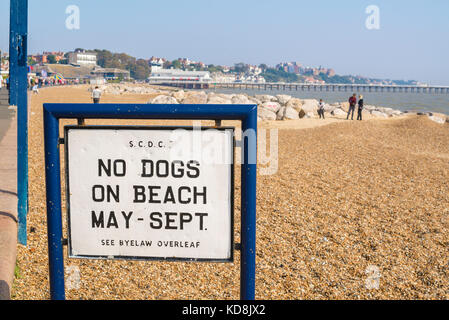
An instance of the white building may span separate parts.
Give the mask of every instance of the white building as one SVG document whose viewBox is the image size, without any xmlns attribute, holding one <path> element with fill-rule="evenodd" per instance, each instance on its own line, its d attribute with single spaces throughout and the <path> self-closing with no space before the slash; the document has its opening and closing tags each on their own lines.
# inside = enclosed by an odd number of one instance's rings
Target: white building
<svg viewBox="0 0 449 320">
<path fill-rule="evenodd" d="M 95 52 L 83 51 L 77 51 L 73 52 L 68 53 L 68 60 L 69 64 L 84 66 L 88 66 L 95 67 L 97 64 L 97 53 Z"/>
<path fill-rule="evenodd" d="M 184 81 L 189 81 L 208 82 L 212 80 L 210 74 L 210 72 L 206 71 L 185 71 L 177 69 L 158 69 L 154 70 L 152 67 L 152 75 L 148 78 L 149 82 L 161 82 Z"/>
<path fill-rule="evenodd" d="M 218 73 L 218 72 L 212 74 L 213 81 L 219 83 L 232 83 L 236 81 L 236 75 L 234 74 L 228 74 Z"/>
<path fill-rule="evenodd" d="M 162 70 L 163 70 L 163 66 L 162 64 L 152 63 L 151 62 L 150 69 L 151 73 L 156 73 Z"/>
</svg>

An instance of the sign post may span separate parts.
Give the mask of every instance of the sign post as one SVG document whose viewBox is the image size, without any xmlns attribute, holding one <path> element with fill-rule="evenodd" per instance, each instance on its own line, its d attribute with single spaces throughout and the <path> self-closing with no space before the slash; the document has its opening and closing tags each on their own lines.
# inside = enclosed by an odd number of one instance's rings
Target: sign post
<svg viewBox="0 0 449 320">
<path fill-rule="evenodd" d="M 232 166 L 226 163 L 214 164 L 204 164 L 197 161 L 195 152 L 172 157 L 173 128 L 161 127 L 66 127 L 64 140 L 59 138 L 59 119 L 67 118 L 74 119 L 180 119 L 203 120 L 241 120 L 243 135 L 240 144 L 242 148 L 241 201 L 241 300 L 251 300 L 255 299 L 255 259 L 257 124 L 257 105 L 163 105 L 83 104 L 44 104 L 45 153 L 50 286 L 52 299 L 65 299 L 61 199 L 59 143 L 65 143 L 68 174 L 69 257 L 86 258 L 162 259 L 166 260 L 221 261 L 229 262 L 233 260 Z M 212 133 L 223 142 L 219 148 L 225 151 L 224 159 L 232 161 L 233 153 L 233 136 L 227 127 Z M 90 166 L 82 168 L 77 161 L 79 151 Z M 181 128 L 185 137 L 196 133 L 192 128 Z M 83 176 L 90 177 L 85 181 L 76 181 L 83 169 L 89 171 Z M 145 234 L 151 238 L 131 237 L 135 232 L 140 235 Z M 120 203 L 120 213 L 110 209 Z M 83 225 L 80 219 L 81 213 L 89 223 Z M 89 135 L 89 130 L 95 130 L 95 135 Z M 78 188 L 83 182 L 86 188 Z M 88 241 L 83 241 L 82 233 Z M 131 241 L 139 246 L 131 246 Z M 214 182 L 216 176 L 220 183 Z"/>
<path fill-rule="evenodd" d="M 9 82 L 10 86 L 9 96 L 11 105 L 17 105 L 17 182 L 18 204 L 18 241 L 25 246 L 27 242 L 26 223 L 28 208 L 28 105 L 28 100 L 27 89 L 28 81 L 27 52 L 28 6 L 28 0 L 10 0 L 10 7 L 10 74 Z"/>
</svg>

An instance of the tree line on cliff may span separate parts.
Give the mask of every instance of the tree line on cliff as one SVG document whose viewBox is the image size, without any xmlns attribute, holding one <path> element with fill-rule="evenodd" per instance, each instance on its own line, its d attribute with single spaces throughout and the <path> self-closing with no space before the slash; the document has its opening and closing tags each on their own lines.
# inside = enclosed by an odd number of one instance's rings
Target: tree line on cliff
<svg viewBox="0 0 449 320">
<path fill-rule="evenodd" d="M 94 50 L 97 54 L 97 64 L 104 68 L 115 68 L 122 69 L 130 71 L 131 77 L 137 80 L 144 80 L 148 78 L 150 74 L 150 67 L 147 60 L 142 59 L 138 59 L 127 54 L 123 53 L 114 53 L 107 50 L 102 50 L 96 49 Z"/>
</svg>

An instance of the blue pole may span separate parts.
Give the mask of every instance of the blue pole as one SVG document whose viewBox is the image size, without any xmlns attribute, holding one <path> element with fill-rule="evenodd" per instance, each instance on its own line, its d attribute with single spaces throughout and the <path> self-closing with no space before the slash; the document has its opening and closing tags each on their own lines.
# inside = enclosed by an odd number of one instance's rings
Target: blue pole
<svg viewBox="0 0 449 320">
<path fill-rule="evenodd" d="M 51 300 L 65 300 L 64 274 L 63 247 L 62 242 L 63 237 L 62 232 L 61 194 L 60 171 L 59 136 L 59 120 L 46 110 L 44 110 L 44 131 L 45 153 L 46 188 L 47 214 L 47 223 L 48 245 L 49 263 L 50 285 Z"/>
<path fill-rule="evenodd" d="M 28 83 L 27 48 L 28 10 L 28 0 L 11 0 L 10 3 L 10 98 L 10 105 L 17 105 L 17 182 L 18 204 L 18 241 L 23 245 L 27 245 L 27 235 L 26 224 L 28 208 L 28 100 L 27 87 Z"/>
<path fill-rule="evenodd" d="M 243 133 L 247 133 L 248 138 L 244 139 L 245 135 L 242 135 L 244 150 L 241 178 L 242 191 L 241 196 L 241 206 L 242 210 L 241 215 L 241 259 L 240 300 L 255 300 L 255 294 L 256 238 L 256 190 L 257 168 L 257 109 L 254 109 L 242 122 L 242 127 Z"/>
</svg>

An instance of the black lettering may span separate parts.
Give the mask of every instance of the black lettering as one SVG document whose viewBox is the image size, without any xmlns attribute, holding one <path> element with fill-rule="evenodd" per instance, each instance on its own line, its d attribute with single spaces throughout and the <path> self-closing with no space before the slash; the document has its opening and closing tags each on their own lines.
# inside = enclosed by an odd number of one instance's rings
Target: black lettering
<svg viewBox="0 0 449 320">
<path fill-rule="evenodd" d="M 184 224 L 187 223 L 191 222 L 193 218 L 191 214 L 189 213 L 180 213 L 180 230 L 183 230 Z"/>
<path fill-rule="evenodd" d="M 103 172 L 109 177 L 111 177 L 112 172 L 112 168 L 113 166 L 113 171 L 114 175 L 118 177 L 122 177 L 126 175 L 126 162 L 123 160 L 114 160 L 112 167 L 112 161 L 113 160 L 109 159 L 107 161 L 107 165 L 102 159 L 98 159 L 98 174 L 100 178 L 103 174 Z"/>
<path fill-rule="evenodd" d="M 122 177 L 126 175 L 126 162 L 123 160 L 118 160 L 114 161 L 114 175 L 118 177 Z M 119 171 L 119 169 L 121 167 L 121 171 Z M 119 164 L 121 164 L 121 166 L 119 167 Z"/>
<path fill-rule="evenodd" d="M 104 228 L 104 212 L 102 211 L 100 212 L 98 218 L 97 216 L 95 212 L 96 211 L 92 211 L 91 213 L 92 217 L 92 228 Z"/>
<path fill-rule="evenodd" d="M 184 164 L 182 161 L 176 160 L 177 161 L 173 161 L 171 165 L 172 175 L 175 178 L 182 178 L 184 175 Z M 176 165 L 180 165 L 178 167 L 178 170 L 176 169 Z"/>
<path fill-rule="evenodd" d="M 154 164 L 152 160 L 142 160 L 142 172 L 141 176 L 144 177 L 152 177 L 154 172 Z M 150 166 L 149 170 L 151 171 L 148 174 L 147 170 L 147 164 L 151 165 Z"/>
<path fill-rule="evenodd" d="M 200 230 L 206 230 L 208 229 L 204 229 L 204 223 L 203 218 L 208 216 L 208 213 L 195 213 L 195 216 L 199 217 L 199 226 Z"/>
<path fill-rule="evenodd" d="M 186 186 L 181 186 L 178 190 L 178 199 L 181 204 L 189 204 L 191 202 L 191 198 L 187 198 L 187 200 L 183 200 L 182 197 L 182 191 L 185 190 L 191 193 L 191 191 L 190 187 Z"/>
<path fill-rule="evenodd" d="M 165 229 L 170 230 L 175 230 L 178 228 L 175 226 L 170 226 L 170 223 L 176 222 L 176 220 L 174 219 L 170 219 L 170 216 L 175 216 L 178 214 L 175 212 L 165 212 L 166 218 L 166 224 Z"/>
<path fill-rule="evenodd" d="M 200 172 L 199 168 L 200 164 L 198 161 L 192 160 L 187 163 L 187 168 L 191 170 L 187 171 L 187 176 L 191 178 L 198 178 L 200 174 Z"/>
<path fill-rule="evenodd" d="M 127 214 L 125 213 L 127 212 L 122 211 L 122 214 L 125 220 L 126 229 L 129 229 L 129 222 L 131 217 L 133 213 L 132 211 Z"/>
<path fill-rule="evenodd" d="M 107 161 L 107 165 L 105 165 L 104 161 L 101 159 L 99 159 L 98 162 L 99 169 L 98 174 L 99 178 L 100 176 L 101 178 L 103 170 L 106 174 L 106 175 L 110 177 L 112 172 L 111 171 L 111 159 L 108 159 Z"/>
<path fill-rule="evenodd" d="M 150 220 L 153 221 L 153 222 L 150 223 L 151 228 L 156 229 L 161 229 L 163 225 L 162 220 L 162 214 L 158 212 L 152 212 L 150 215 Z M 156 224 L 154 223 L 158 223 Z"/>
<path fill-rule="evenodd" d="M 115 214 L 112 210 L 110 213 L 110 214 L 107 224 L 107 228 L 113 227 L 118 228 L 118 223 L 116 219 Z"/>
<path fill-rule="evenodd" d="M 108 203 L 111 202 L 111 195 L 113 199 L 114 197 L 115 202 L 120 202 L 119 197 L 119 185 L 116 185 L 115 192 L 114 191 L 111 186 L 108 185 L 107 188 L 107 194 L 106 198 Z"/>
<path fill-rule="evenodd" d="M 133 202 L 136 203 L 142 203 L 146 202 L 145 189 L 145 187 L 143 186 L 133 186 L 134 192 L 134 198 Z"/>
<path fill-rule="evenodd" d="M 198 202 L 198 197 L 202 197 L 203 199 L 203 203 L 201 204 L 207 204 L 206 194 L 206 190 L 207 190 L 205 186 L 203 188 L 203 192 L 198 192 L 197 187 L 194 187 L 194 204 L 197 204 Z"/>
<path fill-rule="evenodd" d="M 105 198 L 104 191 L 104 187 L 101 185 L 94 185 L 92 188 L 92 197 L 93 201 L 98 202 L 103 202 Z"/>
<path fill-rule="evenodd" d="M 156 162 L 156 167 L 157 171 L 156 173 L 158 177 L 168 177 L 169 175 L 169 165 L 168 161 L 164 160 L 160 160 Z M 162 171 L 161 167 L 165 167 L 163 173 L 160 171 Z"/>
<path fill-rule="evenodd" d="M 169 202 L 173 203 L 174 205 L 176 202 L 174 196 L 174 194 L 171 186 L 168 186 L 167 189 L 165 196 L 164 201 L 163 203 L 165 204 Z"/>
<path fill-rule="evenodd" d="M 92 199 L 96 202 L 104 202 L 106 199 L 106 202 L 110 203 L 112 198 L 116 201 L 114 202 L 119 202 L 119 185 L 115 185 L 115 191 L 112 186 L 107 185 L 106 188 L 104 186 L 100 185 L 94 185 L 92 189 Z M 106 197 L 105 195 L 106 192 Z"/>
<path fill-rule="evenodd" d="M 155 199 L 153 198 L 158 196 L 158 193 L 153 192 L 153 189 L 161 189 L 161 187 L 159 186 L 148 186 L 149 192 L 149 203 L 161 203 L 161 201 L 159 200 L 153 200 Z"/>
</svg>

